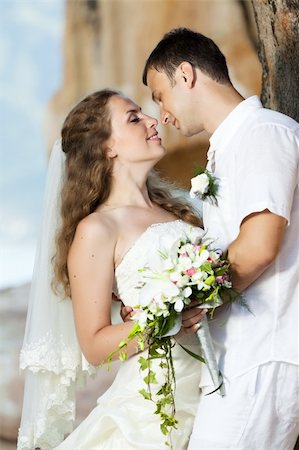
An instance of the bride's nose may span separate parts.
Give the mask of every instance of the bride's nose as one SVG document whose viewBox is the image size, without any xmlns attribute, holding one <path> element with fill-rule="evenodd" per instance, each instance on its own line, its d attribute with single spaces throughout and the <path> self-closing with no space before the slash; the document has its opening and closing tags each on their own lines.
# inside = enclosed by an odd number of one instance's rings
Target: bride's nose
<svg viewBox="0 0 299 450">
<path fill-rule="evenodd" d="M 153 128 L 157 126 L 158 125 L 158 121 L 157 119 L 150 116 L 147 116 L 147 123 L 149 128 Z"/>
</svg>

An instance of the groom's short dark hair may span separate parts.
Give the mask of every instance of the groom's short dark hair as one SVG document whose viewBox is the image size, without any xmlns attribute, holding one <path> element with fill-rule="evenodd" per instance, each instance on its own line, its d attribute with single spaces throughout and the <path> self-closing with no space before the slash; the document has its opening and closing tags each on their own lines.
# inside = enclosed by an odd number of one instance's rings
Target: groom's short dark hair
<svg viewBox="0 0 299 450">
<path fill-rule="evenodd" d="M 226 61 L 224 56 L 216 44 L 209 38 L 199 33 L 186 28 L 176 28 L 165 34 L 161 41 L 157 45 L 151 53 L 146 62 L 143 73 L 143 83 L 147 86 L 147 74 L 150 69 L 154 69 L 160 72 L 165 72 L 172 82 L 175 71 L 180 64 L 185 61 L 190 63 L 193 67 L 197 68 L 214 80 L 222 84 L 231 84 L 230 78 L 228 72 Z"/>
</svg>

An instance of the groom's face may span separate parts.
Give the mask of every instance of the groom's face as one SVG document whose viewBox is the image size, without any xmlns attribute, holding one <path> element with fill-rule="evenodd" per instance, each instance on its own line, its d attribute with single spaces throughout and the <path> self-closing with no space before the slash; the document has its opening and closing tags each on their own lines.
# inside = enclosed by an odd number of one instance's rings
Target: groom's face
<svg viewBox="0 0 299 450">
<path fill-rule="evenodd" d="M 185 136 L 191 136 L 195 134 L 193 129 L 192 122 L 193 111 L 190 109 L 189 94 L 181 78 L 175 75 L 173 83 L 164 72 L 160 72 L 154 69 L 149 69 L 147 76 L 147 83 L 152 93 L 152 100 L 159 105 L 161 121 L 163 125 L 171 124 Z"/>
</svg>

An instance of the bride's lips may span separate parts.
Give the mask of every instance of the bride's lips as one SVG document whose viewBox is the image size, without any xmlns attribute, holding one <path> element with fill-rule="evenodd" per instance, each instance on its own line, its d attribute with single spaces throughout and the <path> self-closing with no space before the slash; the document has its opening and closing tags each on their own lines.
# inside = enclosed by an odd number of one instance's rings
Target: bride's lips
<svg viewBox="0 0 299 450">
<path fill-rule="evenodd" d="M 149 138 L 148 136 L 147 141 L 161 142 L 161 138 L 159 138 L 158 133 L 159 132 L 157 132 L 153 133 Z"/>
</svg>

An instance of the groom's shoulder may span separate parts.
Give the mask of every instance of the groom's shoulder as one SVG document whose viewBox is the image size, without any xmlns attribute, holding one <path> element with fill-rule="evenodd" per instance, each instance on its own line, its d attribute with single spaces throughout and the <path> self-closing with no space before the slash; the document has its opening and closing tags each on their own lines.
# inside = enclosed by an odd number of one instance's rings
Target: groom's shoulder
<svg viewBox="0 0 299 450">
<path fill-rule="evenodd" d="M 287 130 L 294 133 L 299 134 L 299 123 L 295 120 L 289 116 L 280 112 L 270 109 L 262 107 L 256 110 L 255 113 L 255 126 L 257 127 L 270 126 L 279 128 Z"/>
</svg>

